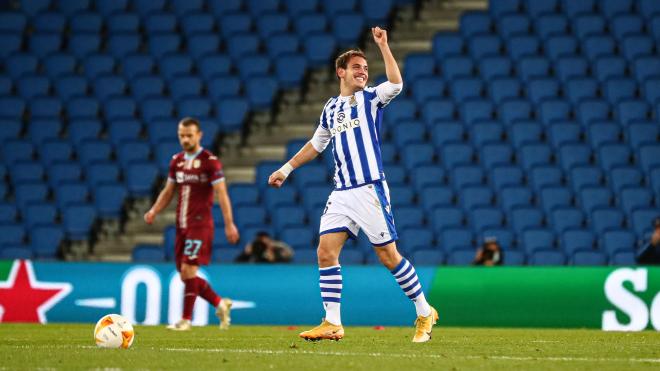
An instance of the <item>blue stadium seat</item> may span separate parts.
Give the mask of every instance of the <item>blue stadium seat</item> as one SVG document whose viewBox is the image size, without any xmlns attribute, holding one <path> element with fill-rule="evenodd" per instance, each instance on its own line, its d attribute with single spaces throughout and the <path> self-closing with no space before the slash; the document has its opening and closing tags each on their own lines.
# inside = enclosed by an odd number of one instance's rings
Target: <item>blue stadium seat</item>
<svg viewBox="0 0 660 371">
<path fill-rule="evenodd" d="M 567 33 L 569 27 L 569 23 L 566 17 L 561 14 L 553 13 L 551 14 L 544 14 L 538 17 L 535 21 L 535 27 L 537 35 L 543 40 L 547 39 L 550 37 L 560 35 Z M 532 2 L 529 4 L 536 4 L 536 2 Z"/>
<path fill-rule="evenodd" d="M 162 58 L 162 57 L 171 53 L 176 53 L 181 49 L 182 41 L 179 35 L 175 33 L 159 33 L 150 35 L 149 36 L 147 41 L 148 47 L 148 52 L 157 59 Z"/>
<path fill-rule="evenodd" d="M 523 0 L 524 7 L 528 14 L 533 18 L 538 18 L 549 13 L 553 13 L 558 10 L 559 4 L 559 0 L 555 0 L 545 1 L 541 2 L 532 0 Z"/>
<path fill-rule="evenodd" d="M 504 222 L 504 216 L 500 209 L 493 207 L 483 207 L 479 208 L 475 208 L 469 215 L 470 223 L 476 232 L 482 234 L 484 230 L 488 229 L 499 228 L 503 226 Z"/>
<path fill-rule="evenodd" d="M 422 117 L 427 126 L 432 128 L 437 122 L 448 121 L 453 121 L 456 117 L 456 107 L 453 101 L 446 99 L 430 99 L 423 105 L 422 112 Z M 389 123 L 395 122 L 391 118 Z M 409 118 L 414 119 L 414 114 Z"/>
<path fill-rule="evenodd" d="M 404 229 L 397 221 L 397 229 L 402 230 L 399 241 L 397 243 L 398 247 L 407 252 L 433 248 L 433 233 L 429 229 L 414 226 Z M 397 220 L 401 220 L 401 218 L 397 216 Z"/>
<path fill-rule="evenodd" d="M 626 13 L 630 12 L 633 6 L 633 0 L 603 0 L 598 3 L 599 9 L 603 15 L 611 19 L 616 15 L 622 13 Z"/>
<path fill-rule="evenodd" d="M 244 206 L 242 207 L 237 207 L 235 210 L 235 216 L 236 222 L 239 227 L 239 230 L 246 226 L 262 226 L 266 224 L 266 212 L 264 208 L 256 206 Z"/>
<path fill-rule="evenodd" d="M 106 18 L 106 23 L 108 31 L 112 34 L 121 33 L 134 33 L 139 32 L 140 20 L 139 16 L 134 13 L 117 13 L 113 14 Z"/>
<path fill-rule="evenodd" d="M 2 51 L 0 55 L 4 60 L 10 55 L 20 50 L 22 41 L 21 35 L 17 32 L 3 32 L 0 36 L 0 46 Z"/>
<path fill-rule="evenodd" d="M 660 165 L 660 158 L 657 156 L 660 156 L 660 146 L 656 145 L 645 145 L 641 147 L 638 151 L 638 155 L 637 162 L 641 166 L 643 170 L 647 173 L 651 172 L 654 168 Z"/>
<path fill-rule="evenodd" d="M 474 185 L 481 185 L 485 183 L 485 174 L 481 167 L 474 165 L 470 165 L 464 164 L 452 168 L 449 174 L 449 180 L 454 189 L 458 191 L 464 189 L 464 187 Z"/>
<path fill-rule="evenodd" d="M 424 224 L 424 212 L 417 207 L 396 207 L 394 211 L 394 216 L 396 223 L 397 229 L 402 230 L 409 228 L 421 228 Z M 398 204 L 391 202 L 396 206 Z"/>
<path fill-rule="evenodd" d="M 639 4 L 637 5 L 637 9 L 640 14 L 648 18 L 649 18 L 660 13 L 660 5 L 656 1 L 650 0 L 640 0 Z"/>
<path fill-rule="evenodd" d="M 0 16 L 0 24 L 3 24 L 0 27 L 0 31 L 4 32 L 21 34 L 25 30 L 25 26 L 27 23 L 27 18 L 25 15 L 18 12 L 12 12 L 5 10 Z"/>
<path fill-rule="evenodd" d="M 21 210 L 25 209 L 28 204 L 34 202 L 44 202 L 48 194 L 48 187 L 43 183 L 24 183 L 14 186 L 14 198 L 16 203 Z"/>
<path fill-rule="evenodd" d="M 70 143 L 79 146 L 89 141 L 93 141 L 99 138 L 102 130 L 103 129 L 101 121 L 94 119 L 77 119 L 71 120 L 68 126 L 68 138 Z M 56 151 L 50 151 L 54 153 Z"/>
<path fill-rule="evenodd" d="M 308 250 L 314 251 L 312 248 L 316 246 L 313 243 L 314 238 L 314 234 L 306 227 L 289 227 L 282 230 L 278 235 L 280 240 L 290 245 L 296 252 L 296 254 L 301 251 Z"/>
<path fill-rule="evenodd" d="M 556 232 L 560 234 L 570 229 L 578 228 L 582 228 L 585 223 L 585 218 L 583 213 L 579 209 L 572 207 L 561 207 L 554 209 L 551 213 L 551 218 L 553 227 Z"/>
<path fill-rule="evenodd" d="M 7 260 L 16 260 L 14 259 L 29 260 L 34 258 L 33 253 L 29 246 L 22 244 L 5 244 L 4 247 L 0 247 L 0 259 Z"/>
<path fill-rule="evenodd" d="M 592 228 L 598 235 L 602 235 L 604 233 L 609 230 L 614 230 L 623 228 L 624 217 L 623 213 L 619 210 L 615 208 L 600 208 L 595 210 L 591 212 L 590 224 Z"/>
<path fill-rule="evenodd" d="M 135 197 L 145 197 L 151 195 L 153 186 L 158 174 L 158 168 L 154 162 L 136 162 L 135 163 L 129 164 L 125 171 L 126 184 L 129 194 Z"/>
<path fill-rule="evenodd" d="M 32 118 L 59 118 L 62 112 L 62 105 L 59 99 L 45 96 L 41 96 L 30 101 L 28 109 Z"/>
<path fill-rule="evenodd" d="M 526 253 L 530 254 L 540 250 L 553 249 L 555 245 L 555 235 L 550 229 L 538 227 L 536 228 L 529 228 L 518 234 L 522 236 L 519 242 L 522 246 L 521 247 Z"/>
<path fill-rule="evenodd" d="M 592 212 L 599 208 L 606 208 L 612 205 L 613 196 L 611 192 L 605 187 L 592 186 L 588 186 L 581 189 L 579 193 L 580 197 L 580 203 L 584 211 L 591 213 Z"/>
<path fill-rule="evenodd" d="M 515 35 L 522 34 L 528 34 L 531 28 L 530 25 L 530 19 L 526 16 L 522 14 L 506 14 L 494 19 L 497 19 L 496 26 L 497 30 L 501 37 L 505 40 L 510 38 Z"/>
<path fill-rule="evenodd" d="M 30 53 L 40 58 L 43 58 L 52 53 L 59 51 L 63 42 L 59 30 L 50 30 L 46 31 L 38 31 L 29 36 L 28 43 L 28 49 Z M 54 24 L 53 19 L 49 18 L 47 24 Z"/>
<path fill-rule="evenodd" d="M 442 207 L 438 207 L 433 210 L 430 218 L 433 229 L 436 233 L 440 232 L 448 228 L 460 227 L 464 225 L 465 217 L 463 211 L 459 208 L 448 206 L 444 206 Z"/>
<path fill-rule="evenodd" d="M 506 165 L 502 166 L 497 166 L 491 169 L 489 179 L 490 183 L 494 186 L 495 191 L 501 191 L 504 187 L 511 186 L 518 186 L 523 184 L 525 180 L 523 172 L 519 167 L 513 166 Z"/>
<path fill-rule="evenodd" d="M 23 221 L 24 225 L 28 230 L 40 225 L 50 225 L 54 224 L 57 216 L 57 210 L 55 205 L 51 203 L 29 203 L 22 211 Z"/>
<path fill-rule="evenodd" d="M 64 101 L 67 101 L 77 96 L 86 96 L 89 89 L 88 81 L 84 77 L 77 75 L 62 75 L 54 82 L 55 90 L 59 98 L 60 98 Z"/>
<path fill-rule="evenodd" d="M 142 101 L 151 97 L 157 97 L 163 95 L 165 91 L 165 82 L 160 77 L 153 75 L 145 75 L 143 74 L 131 80 L 130 83 L 132 95 L 139 101 Z M 175 95 L 179 92 L 173 89 L 172 89 L 171 94 Z"/>
<path fill-rule="evenodd" d="M 433 75 L 435 72 L 435 59 L 431 54 L 427 53 L 412 53 L 405 56 L 405 61 L 404 78 L 408 81 L 413 82 L 422 76 Z"/>
<path fill-rule="evenodd" d="M 590 165 L 592 162 L 592 150 L 588 145 L 577 143 L 565 143 L 559 149 L 559 162 L 564 171 L 570 171 L 574 167 L 579 166 Z"/>
<path fill-rule="evenodd" d="M 160 74 L 168 81 L 180 74 L 184 75 L 188 75 L 192 73 L 194 62 L 190 55 L 184 54 L 171 54 L 158 60 L 157 61 Z M 192 48 L 197 44 L 192 44 L 187 47 Z M 202 35 L 198 36 L 202 38 Z M 191 43 L 194 40 L 190 40 Z M 197 55 L 196 58 L 200 58 Z M 203 40 L 202 42 L 208 40 Z"/>
<path fill-rule="evenodd" d="M 204 0 L 174 0 L 170 2 L 170 6 L 175 14 L 179 16 L 188 15 L 186 14 L 202 11 L 206 5 Z"/>
<path fill-rule="evenodd" d="M 46 225 L 44 226 L 38 226 L 30 230 L 30 246 L 36 257 L 40 259 L 55 259 L 58 255 L 60 246 L 64 238 L 64 233 L 60 225 Z"/>
<path fill-rule="evenodd" d="M 498 199 L 500 204 L 507 213 L 518 207 L 524 207 L 531 206 L 532 204 L 533 195 L 531 189 L 525 186 L 506 186 L 499 191 Z"/>
<path fill-rule="evenodd" d="M 611 171 L 614 167 L 621 166 L 625 166 L 630 165 L 632 155 L 628 146 L 623 144 L 604 144 L 599 149 L 599 161 L 602 168 L 607 171 Z"/>
<path fill-rule="evenodd" d="M 575 18 L 573 22 L 573 27 L 579 39 L 583 40 L 592 35 L 604 34 L 606 30 L 606 24 L 604 18 L 597 14 L 587 14 L 585 13 Z"/>
<path fill-rule="evenodd" d="M 26 236 L 25 230 L 23 226 L 19 224 L 15 223 L 7 223 L 5 224 L 0 224 L 0 246 L 6 245 L 21 244 L 24 240 Z"/>
<path fill-rule="evenodd" d="M 173 13 L 160 12 L 156 11 L 148 15 L 144 20 L 144 28 L 147 34 L 150 34 L 162 32 L 175 32 L 177 25 L 177 18 Z"/>
<path fill-rule="evenodd" d="M 20 97 L 28 101 L 38 96 L 47 95 L 51 88 L 50 81 L 46 76 L 40 75 L 23 75 L 17 83 L 17 87 L 18 93 Z"/>
<path fill-rule="evenodd" d="M 253 206 L 258 204 L 259 200 L 259 192 L 257 187 L 249 183 L 232 183 L 229 187 L 229 193 L 231 201 L 234 206 L 244 205 Z"/>
<path fill-rule="evenodd" d="M 470 186 L 465 188 L 458 194 L 459 200 L 465 210 L 472 210 L 478 207 L 487 207 L 493 204 L 494 196 L 493 192 L 488 187 L 482 186 Z"/>
<path fill-rule="evenodd" d="M 650 57 L 641 57 L 636 59 L 633 63 L 633 71 L 637 81 L 641 83 L 652 77 L 657 78 L 660 74 L 660 57 L 654 57 L 648 56 Z M 660 17 L 657 18 L 660 20 Z"/>
<path fill-rule="evenodd" d="M 94 190 L 94 199 L 97 213 L 100 218 L 105 219 L 120 219 L 122 212 L 124 203 L 128 195 L 126 187 L 120 183 L 104 183 L 97 186 Z"/>
<path fill-rule="evenodd" d="M 572 18 L 580 14 L 587 13 L 592 13 L 595 9 L 595 0 L 585 0 L 580 2 L 576 2 L 569 0 L 563 0 L 561 5 L 562 9 L 568 16 Z"/>
<path fill-rule="evenodd" d="M 652 55 L 655 47 L 655 42 L 651 37 L 644 34 L 637 34 L 635 35 L 631 35 L 623 38 L 622 46 L 620 47 L 621 53 L 628 61 L 634 61 L 636 58 L 645 56 Z"/>
<path fill-rule="evenodd" d="M 570 83 L 573 78 L 579 78 L 586 77 L 589 73 L 589 62 L 584 58 L 580 56 L 566 56 L 558 59 L 555 70 L 556 74 L 563 83 Z"/>
<path fill-rule="evenodd" d="M 459 22 L 460 30 L 464 38 L 469 38 L 477 34 L 484 33 L 490 33 L 493 27 L 491 19 L 487 12 L 481 11 L 469 11 L 462 14 Z"/>
<path fill-rule="evenodd" d="M 545 212 L 548 213 L 552 212 L 555 208 L 570 206 L 573 204 L 573 197 L 572 193 L 568 187 L 557 186 L 553 187 L 547 187 L 542 189 L 539 191 L 541 204 Z"/>
<path fill-rule="evenodd" d="M 300 17 L 293 18 L 294 22 L 294 28 L 298 35 L 304 35 L 308 33 L 317 32 L 324 32 L 328 30 L 328 25 L 327 18 L 323 14 L 312 12 L 301 13 Z"/>
<path fill-rule="evenodd" d="M 126 92 L 127 86 L 126 82 L 122 76 L 111 74 L 106 74 L 99 76 L 93 83 L 95 96 L 101 100 L 104 101 L 114 96 L 121 96 Z"/>
<path fill-rule="evenodd" d="M 34 145 L 26 140 L 17 139 L 15 140 L 9 140 L 4 142 L 2 148 L 2 157 L 7 165 L 18 161 L 25 160 L 31 160 L 34 156 Z"/>
<path fill-rule="evenodd" d="M 0 223 L 4 224 L 5 223 L 13 223 L 17 221 L 18 217 L 18 212 L 15 203 L 2 202 L 0 205 Z"/>
<path fill-rule="evenodd" d="M 540 56 L 541 45 L 536 37 L 529 35 L 518 35 L 510 38 L 506 43 L 506 48 L 510 57 L 515 61 L 521 61 L 519 72 L 522 72 L 525 80 L 529 77 L 532 77 L 528 74 L 531 72 L 535 75 L 546 75 L 547 67 L 544 66 L 545 59 Z"/>
<path fill-rule="evenodd" d="M 114 183 L 119 182 L 121 172 L 120 168 L 116 162 L 111 162 L 95 161 L 86 167 L 85 175 L 89 187 L 95 189 L 104 183 Z"/>
<path fill-rule="evenodd" d="M 642 17 L 638 15 L 634 14 L 619 14 L 611 20 L 612 24 L 612 28 L 613 34 L 617 40 L 621 40 L 628 35 L 642 33 L 644 29 L 644 21 Z"/>
<path fill-rule="evenodd" d="M 636 120 L 644 120 L 648 119 L 651 110 L 648 104 L 641 100 L 632 99 L 619 102 L 616 106 L 616 116 L 620 123 L 627 126 L 631 123 Z"/>
<path fill-rule="evenodd" d="M 473 59 L 478 60 L 487 56 L 493 56 L 501 54 L 503 47 L 502 43 L 498 36 L 494 35 L 484 34 L 475 35 L 468 40 L 468 50 Z"/>
<path fill-rule="evenodd" d="M 243 249 L 229 245 L 219 245 L 213 249 L 213 262 L 218 263 L 230 264 L 230 263 L 234 262 L 236 258 L 240 255 Z"/>
<path fill-rule="evenodd" d="M 401 186 L 393 185 L 389 187 L 391 192 L 391 200 L 392 204 L 396 207 L 413 205 L 415 195 L 414 190 L 407 186 Z"/>
<path fill-rule="evenodd" d="M 507 100 L 521 97 L 522 88 L 521 84 L 517 79 L 513 78 L 497 78 L 490 81 L 488 88 L 489 95 L 493 99 L 495 103 L 500 104 L 504 103 Z"/>
<path fill-rule="evenodd" d="M 454 32 L 437 32 L 433 38 L 432 45 L 433 54 L 437 61 L 440 62 L 446 58 L 452 56 L 457 56 L 463 54 L 464 50 L 464 42 L 462 37 Z"/>
<path fill-rule="evenodd" d="M 242 98 L 228 98 L 220 100 L 215 109 L 217 116 L 218 124 L 220 124 L 220 131 L 227 132 L 234 131 L 240 128 L 246 118 L 248 111 L 248 101 Z"/>
<path fill-rule="evenodd" d="M 25 104 L 24 100 L 17 97 L 5 96 L 0 98 L 0 117 L 6 119 L 17 120 L 21 120 L 23 115 L 25 111 Z"/>
<path fill-rule="evenodd" d="M 447 57 L 440 61 L 441 65 L 441 70 L 445 80 L 452 80 L 459 77 L 466 77 L 473 76 L 475 68 L 474 63 L 470 57 L 464 56 L 460 56 L 456 55 Z"/>
<path fill-rule="evenodd" d="M 540 227 L 544 221 L 542 210 L 529 206 L 525 206 L 523 203 L 514 208 L 510 209 L 508 221 L 518 235 L 527 229 L 532 228 Z M 504 189 L 513 189 L 513 187 Z"/>
<path fill-rule="evenodd" d="M 428 76 L 429 77 L 420 78 L 413 82 L 412 93 L 415 100 L 418 104 L 422 105 L 428 100 L 436 98 L 440 98 L 444 96 L 445 87 L 445 83 L 442 78 L 438 77 Z"/>
<path fill-rule="evenodd" d="M 613 229 L 605 232 L 602 236 L 602 241 L 601 245 L 606 253 L 610 256 L 612 256 L 618 252 L 623 251 L 633 251 L 636 245 L 636 236 L 632 231 L 621 229 L 617 230 Z"/>
<path fill-rule="evenodd" d="M 552 152 L 551 148 L 548 145 L 539 143 L 531 143 L 522 146 L 519 150 L 517 161 L 522 165 L 525 170 L 529 170 L 535 166 L 551 164 Z"/>
<path fill-rule="evenodd" d="M 68 239 L 75 241 L 87 240 L 89 237 L 89 233 L 95 222 L 96 212 L 92 204 L 76 203 L 66 207 L 63 212 L 63 226 Z"/>
<path fill-rule="evenodd" d="M 66 108 L 66 112 L 69 119 L 97 119 L 99 114 L 100 108 L 99 102 L 96 98 L 88 97 L 74 97 L 67 102 Z"/>
<path fill-rule="evenodd" d="M 573 77 L 568 81 L 565 82 L 566 86 L 566 95 L 569 99 L 574 105 L 579 103 L 584 100 L 592 97 L 597 96 L 599 88 L 598 82 L 594 79 L 590 78 Z"/>
<path fill-rule="evenodd" d="M 474 246 L 474 237 L 472 232 L 467 228 L 449 228 L 442 231 L 440 235 L 441 239 L 440 245 L 443 251 L 447 252 L 451 252 L 465 248 L 469 248 Z"/>
<path fill-rule="evenodd" d="M 577 118 L 579 118 L 581 122 L 585 126 L 595 121 L 601 120 L 608 120 L 611 115 L 611 110 L 609 104 L 604 100 L 596 98 L 592 99 L 586 99 L 579 103 L 577 107 L 576 114 Z"/>
<path fill-rule="evenodd" d="M 164 262 L 166 258 L 164 249 L 160 245 L 139 244 L 134 247 L 131 254 L 133 262 L 138 263 L 155 263 Z"/>
<path fill-rule="evenodd" d="M 352 12 L 342 12 L 332 18 L 332 23 L 333 33 L 339 46 L 351 46 L 357 41 L 364 29 L 365 19 L 361 14 Z"/>
<path fill-rule="evenodd" d="M 506 125 L 510 125 L 516 121 L 529 120 L 533 114 L 531 105 L 528 101 L 520 99 L 510 99 L 504 101 L 499 107 L 498 113 L 499 117 Z"/>
<path fill-rule="evenodd" d="M 137 105 L 135 101 L 131 98 L 125 97 L 113 97 L 105 101 L 102 108 L 103 114 L 106 120 L 127 119 L 131 119 L 135 117 L 137 112 Z"/>
<path fill-rule="evenodd" d="M 10 173 L 11 179 L 13 184 L 17 184 L 29 182 L 39 182 L 43 180 L 45 172 L 44 167 L 40 163 L 35 161 L 23 160 L 24 161 L 19 161 L 12 164 L 9 164 L 10 168 Z"/>
<path fill-rule="evenodd" d="M 77 182 L 81 180 L 82 176 L 82 168 L 78 162 L 72 161 L 61 161 L 52 163 L 48 169 L 48 185 L 54 188 L 63 183 L 68 182 Z"/>
<path fill-rule="evenodd" d="M 559 99 L 549 99 L 540 103 L 537 110 L 537 115 L 544 124 L 547 125 L 553 122 L 559 121 L 566 120 L 571 118 L 572 112 L 571 107 L 569 103 L 563 100 Z"/>
<path fill-rule="evenodd" d="M 635 121 L 630 124 L 627 129 L 627 139 L 632 148 L 640 148 L 645 145 L 657 143 L 660 136 L 660 128 L 651 121 Z"/>
<path fill-rule="evenodd" d="M 28 124 L 28 128 L 27 133 L 33 144 L 40 148 L 45 143 L 49 141 L 56 140 L 59 138 L 63 126 L 61 120 L 55 119 L 36 119 L 30 121 Z M 17 126 L 16 128 L 10 124 L 11 122 L 3 123 L 2 122 L 3 128 L 6 138 L 13 138 L 17 137 L 18 132 L 20 129 L 20 123 L 16 122 Z"/>
<path fill-rule="evenodd" d="M 290 227 L 301 228 L 306 224 L 306 212 L 302 207 L 289 205 L 287 206 L 283 206 L 281 205 L 271 213 L 270 218 L 275 229 L 276 233 L 280 233 L 286 228 Z"/>
<path fill-rule="evenodd" d="M 142 126 L 139 120 L 119 120 L 109 122 L 107 131 L 110 141 L 114 146 L 118 148 L 121 143 L 138 140 L 142 131 Z"/>
<path fill-rule="evenodd" d="M 421 191 L 424 187 L 437 186 L 445 183 L 444 182 L 445 174 L 443 169 L 438 166 L 424 166 L 413 169 L 410 179 L 416 190 Z"/>
<path fill-rule="evenodd" d="M 204 56 L 197 60 L 197 64 L 198 72 L 205 80 L 209 80 L 216 75 L 224 75 L 230 72 L 231 68 L 231 59 L 227 56 L 223 54 L 210 54 Z"/>
<path fill-rule="evenodd" d="M 37 68 L 39 61 L 36 56 L 26 53 L 12 53 L 20 47 L 21 38 L 17 35 L 4 33 L 0 35 L 0 45 L 2 48 L 3 58 L 5 58 L 5 71 L 15 80 L 20 78 L 24 74 L 33 73 L 37 72 Z M 14 36 L 17 42 L 15 50 L 13 44 L 14 40 Z"/>
<path fill-rule="evenodd" d="M 585 56 L 592 62 L 596 60 L 601 57 L 612 55 L 617 51 L 616 42 L 611 36 L 607 35 L 592 35 L 585 38 L 581 43 L 581 47 Z"/>
<path fill-rule="evenodd" d="M 621 128 L 617 123 L 605 121 L 603 122 L 595 122 L 590 125 L 587 130 L 587 136 L 592 148 L 596 148 L 600 149 L 601 146 L 616 144 L 621 141 L 622 134 L 621 133 Z M 601 159 L 599 155 L 597 159 Z"/>
<path fill-rule="evenodd" d="M 513 70 L 513 66 L 511 60 L 505 57 L 497 56 L 491 56 L 485 58 L 480 61 L 479 66 L 479 72 L 481 77 L 486 81 L 491 81 L 497 78 L 506 78 L 512 75 Z"/>
<path fill-rule="evenodd" d="M 588 250 L 579 250 L 572 255 L 569 260 L 569 264 L 580 266 L 598 266 L 607 264 L 607 259 L 606 255 L 598 251 Z"/>
<path fill-rule="evenodd" d="M 609 177 L 608 182 L 613 191 L 619 195 L 620 191 L 627 187 L 638 187 L 642 185 L 644 177 L 638 168 L 630 166 L 620 166 L 612 169 L 609 173 Z"/>
<path fill-rule="evenodd" d="M 621 101 L 625 99 L 634 98 L 636 93 L 637 87 L 635 80 L 627 78 L 613 78 L 604 82 L 603 91 L 605 97 L 609 100 L 611 104 L 616 104 Z"/>
<path fill-rule="evenodd" d="M 627 265 L 628 266 L 633 266 L 637 264 L 634 252 L 622 251 L 623 252 L 618 252 L 612 255 L 610 259 L 610 265 L 620 266 L 619 265 L 623 266 Z"/>
<path fill-rule="evenodd" d="M 518 148 L 526 144 L 531 144 L 542 141 L 544 133 L 543 127 L 538 123 L 534 121 L 517 121 L 510 126 L 509 127 L 508 139 L 513 143 L 514 148 Z"/>
<path fill-rule="evenodd" d="M 555 61 L 559 58 L 563 56 L 576 54 L 578 50 L 578 44 L 577 40 L 573 36 L 565 35 L 561 35 L 557 36 L 553 36 L 547 39 L 544 44 L 544 49 L 546 54 L 551 60 Z"/>
<path fill-rule="evenodd" d="M 246 82 L 246 95 L 252 109 L 262 111 L 269 110 L 272 105 L 279 88 L 276 78 L 265 75 L 261 76 L 256 76 L 249 78 Z"/>
<path fill-rule="evenodd" d="M 293 263 L 298 264 L 317 264 L 318 262 L 317 252 L 314 250 L 297 250 L 293 257 Z"/>
<path fill-rule="evenodd" d="M 457 78 L 451 82 L 450 87 L 450 95 L 456 102 L 460 102 L 470 98 L 478 98 L 482 96 L 484 88 L 481 80 L 477 78 Z"/>
<path fill-rule="evenodd" d="M 298 197 L 296 189 L 292 187 L 287 187 L 280 189 L 270 188 L 266 189 L 262 196 L 262 204 L 269 210 L 275 210 L 280 207 L 293 206 L 297 204 L 297 197 Z M 251 188 L 251 190 L 256 190 L 256 188 Z"/>
<path fill-rule="evenodd" d="M 533 253 L 528 261 L 530 265 L 543 266 L 560 266 L 565 264 L 566 260 L 564 253 L 556 250 L 541 250 Z"/>
<path fill-rule="evenodd" d="M 180 116 L 189 117 L 207 117 L 210 115 L 212 108 L 211 101 L 206 98 L 202 97 L 189 97 L 181 100 L 177 102 L 176 107 L 176 111 Z"/>
<path fill-rule="evenodd" d="M 416 167 L 424 165 L 433 165 L 434 149 L 430 144 L 417 144 L 412 144 L 404 148 L 401 154 L 402 163 L 406 168 L 410 170 Z"/>
<path fill-rule="evenodd" d="M 100 33 L 103 25 L 103 20 L 102 16 L 96 13 L 86 12 L 78 14 L 70 20 L 69 27 L 73 33 L 83 33 L 87 32 L 92 33 Z"/>
<path fill-rule="evenodd" d="M 654 219 L 657 218 L 658 214 L 657 208 L 647 208 L 645 209 L 637 209 L 633 211 L 632 216 L 632 225 L 634 228 L 634 230 L 640 240 L 643 236 L 647 236 L 653 230 L 652 223 Z M 630 225 L 630 219 L 628 224 Z"/>
<path fill-rule="evenodd" d="M 444 263 L 445 259 L 445 255 L 439 250 L 424 249 L 422 250 L 418 250 L 413 253 L 411 257 L 412 261 L 415 265 L 425 265 L 438 266 Z"/>
<path fill-rule="evenodd" d="M 619 197 L 619 201 L 620 205 L 627 214 L 630 215 L 637 209 L 642 209 L 652 207 L 653 203 L 653 194 L 648 188 L 644 187 L 628 187 L 621 190 Z"/>
<path fill-rule="evenodd" d="M 454 191 L 449 187 L 436 186 L 438 187 L 428 187 L 424 188 L 418 196 L 421 205 L 428 213 L 436 209 L 434 208 L 441 207 L 450 206 L 455 203 L 454 198 Z"/>
<path fill-rule="evenodd" d="M 461 248 L 463 249 L 458 249 L 450 253 L 447 259 L 447 265 L 457 265 L 462 266 L 467 265 L 471 265 L 474 259 L 476 252 L 473 248 Z"/>
</svg>

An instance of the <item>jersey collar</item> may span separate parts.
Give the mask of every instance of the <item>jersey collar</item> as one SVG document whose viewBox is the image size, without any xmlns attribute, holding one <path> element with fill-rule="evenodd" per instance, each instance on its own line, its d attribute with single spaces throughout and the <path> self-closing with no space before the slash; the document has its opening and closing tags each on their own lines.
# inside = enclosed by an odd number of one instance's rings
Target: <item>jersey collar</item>
<svg viewBox="0 0 660 371">
<path fill-rule="evenodd" d="M 189 154 L 186 152 L 184 152 L 184 158 L 186 161 L 191 160 L 198 156 L 203 150 L 203 147 L 199 147 L 201 148 L 196 152 L 193 154 Z"/>
</svg>

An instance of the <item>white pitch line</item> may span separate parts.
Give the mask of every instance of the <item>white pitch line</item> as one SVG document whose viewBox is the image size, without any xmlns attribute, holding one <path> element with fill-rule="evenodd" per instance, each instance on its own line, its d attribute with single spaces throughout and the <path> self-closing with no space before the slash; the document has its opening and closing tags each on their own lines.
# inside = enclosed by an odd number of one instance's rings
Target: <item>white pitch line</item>
<svg viewBox="0 0 660 371">
<path fill-rule="evenodd" d="M 449 360 L 461 359 L 468 360 L 493 360 L 516 361 L 539 361 L 562 362 L 622 362 L 645 363 L 660 363 L 660 358 L 599 358 L 577 357 L 542 357 L 508 356 L 504 355 L 496 356 L 472 356 L 468 355 L 464 356 L 449 356 L 437 354 L 420 354 L 361 352 L 312 351 L 295 349 L 290 351 L 282 350 L 254 349 L 204 348 L 165 348 L 149 347 L 148 350 L 162 350 L 176 352 L 196 352 L 219 353 L 254 354 L 279 355 L 310 355 L 333 356 L 379 357 L 414 358 L 431 358 Z M 94 346 L 78 346 L 58 345 L 40 346 L 16 345 L 9 348 L 27 349 L 44 348 L 60 349 L 67 348 L 100 349 Z"/>
</svg>

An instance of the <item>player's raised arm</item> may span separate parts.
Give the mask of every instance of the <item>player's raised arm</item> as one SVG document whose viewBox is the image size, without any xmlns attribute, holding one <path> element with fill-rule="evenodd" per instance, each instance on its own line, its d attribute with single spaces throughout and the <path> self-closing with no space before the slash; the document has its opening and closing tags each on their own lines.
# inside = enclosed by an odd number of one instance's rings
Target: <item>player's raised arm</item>
<svg viewBox="0 0 660 371">
<path fill-rule="evenodd" d="M 223 217 L 224 222 L 225 226 L 225 232 L 227 240 L 232 244 L 237 243 L 240 237 L 238 230 L 233 220 L 233 212 L 225 181 L 219 181 L 213 185 L 214 191 L 217 196 Z"/>
<path fill-rule="evenodd" d="M 379 48 L 381 52 L 385 66 L 386 74 L 388 81 L 394 84 L 402 84 L 403 82 L 401 74 L 399 68 L 395 59 L 388 45 L 387 31 L 375 26 L 372 30 L 372 34 L 375 42 Z"/>
<path fill-rule="evenodd" d="M 152 224 L 158 214 L 169 205 L 174 196 L 176 188 L 176 183 L 168 179 L 164 188 L 160 193 L 156 201 L 149 211 L 145 212 L 144 219 L 147 224 Z"/>
<path fill-rule="evenodd" d="M 293 170 L 301 166 L 317 157 L 319 153 L 315 148 L 310 141 L 305 144 L 293 157 L 278 170 L 271 174 L 268 180 L 269 185 L 276 188 L 280 188 L 285 180 Z"/>
</svg>

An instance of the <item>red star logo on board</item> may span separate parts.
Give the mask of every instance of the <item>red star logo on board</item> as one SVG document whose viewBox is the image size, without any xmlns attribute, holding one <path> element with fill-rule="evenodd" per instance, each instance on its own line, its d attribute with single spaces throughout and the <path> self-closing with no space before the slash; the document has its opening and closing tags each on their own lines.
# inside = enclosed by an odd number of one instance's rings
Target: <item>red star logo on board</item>
<svg viewBox="0 0 660 371">
<path fill-rule="evenodd" d="M 53 282 L 41 282 L 37 280 L 31 261 L 15 260 L 6 281 L 0 281 L 0 322 L 34 322 L 47 323 L 46 312 L 71 292 L 73 286 L 69 283 Z"/>
</svg>

